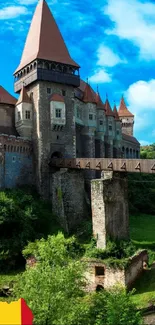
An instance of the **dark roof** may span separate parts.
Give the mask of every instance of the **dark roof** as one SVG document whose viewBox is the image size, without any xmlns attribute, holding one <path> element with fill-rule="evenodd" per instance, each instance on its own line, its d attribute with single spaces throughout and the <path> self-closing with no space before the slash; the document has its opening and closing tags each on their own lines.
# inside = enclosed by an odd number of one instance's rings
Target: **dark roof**
<svg viewBox="0 0 155 325">
<path fill-rule="evenodd" d="M 106 116 L 113 116 L 114 118 L 114 114 L 112 110 L 109 102 L 107 98 L 105 104 Z"/>
<path fill-rule="evenodd" d="M 94 97 L 97 97 L 93 95 L 95 94 L 94 92 L 88 83 L 87 85 L 86 83 L 85 91 L 84 89 L 83 101 L 86 103 L 96 103 L 96 98 Z"/>
<path fill-rule="evenodd" d="M 105 112 L 105 107 L 104 103 L 103 103 L 99 93 L 97 91 L 96 96 L 96 100 L 98 110 L 99 109 L 103 109 Z"/>
<path fill-rule="evenodd" d="M 115 118 L 115 120 L 120 121 L 118 113 L 118 112 L 115 104 L 114 106 L 114 110 L 113 111 Z"/>
<path fill-rule="evenodd" d="M 118 113 L 119 117 L 134 117 L 134 115 L 127 109 L 123 96 L 122 97 L 120 104 L 119 110 Z"/>
<path fill-rule="evenodd" d="M 15 105 L 17 101 L 17 99 L 10 94 L 1 86 L 0 87 L 0 105 L 1 103 L 6 104 Z"/>
<path fill-rule="evenodd" d="M 42 59 L 71 65 L 76 67 L 80 66 L 74 61 L 72 59 L 66 46 L 62 36 L 57 25 L 53 16 L 45 0 L 40 0 L 36 8 L 31 24 L 23 52 L 20 64 L 16 70 L 15 73 L 17 72 L 36 59 Z"/>
<path fill-rule="evenodd" d="M 17 137 L 18 136 L 19 136 L 18 132 L 17 132 L 15 127 L 12 127 L 0 126 L 0 134 L 12 135 Z"/>
<path fill-rule="evenodd" d="M 139 144 L 140 146 L 140 144 L 136 138 L 132 136 L 124 134 L 123 132 L 122 134 L 122 138 L 123 140 L 137 144 Z"/>
<path fill-rule="evenodd" d="M 17 105 L 21 103 L 32 103 L 28 95 L 24 86 L 23 86 L 21 90 L 20 95 L 16 104 Z"/>
<path fill-rule="evenodd" d="M 51 101 L 64 102 L 64 97 L 60 95 L 55 93 L 56 94 L 52 94 L 52 96 L 50 98 Z"/>
</svg>

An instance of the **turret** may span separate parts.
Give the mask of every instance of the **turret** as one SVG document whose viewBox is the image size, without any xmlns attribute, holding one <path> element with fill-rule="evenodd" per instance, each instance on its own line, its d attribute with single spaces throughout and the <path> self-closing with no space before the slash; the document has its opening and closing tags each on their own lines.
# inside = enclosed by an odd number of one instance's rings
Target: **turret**
<svg viewBox="0 0 155 325">
<path fill-rule="evenodd" d="M 116 106 L 116 105 L 115 103 L 113 112 L 115 119 L 115 130 L 114 147 L 114 158 L 121 158 L 121 145 L 122 137 L 121 122 L 119 118 L 118 113 Z"/>
<path fill-rule="evenodd" d="M 71 85 L 77 88 L 80 84 L 79 71 L 79 66 L 71 57 L 62 36 L 51 12 L 45 0 L 39 0 L 38 4 L 35 11 L 26 41 L 21 60 L 19 65 L 14 73 L 15 81 L 15 92 L 19 92 L 21 90 L 23 82 L 27 86 L 38 80 L 53 82 Z"/>
<path fill-rule="evenodd" d="M 31 139 L 32 135 L 32 125 L 33 121 L 32 112 L 32 102 L 27 94 L 25 87 L 23 86 L 18 100 L 16 104 L 15 115 L 15 125 L 18 132 L 21 137 L 23 137 Z"/>
<path fill-rule="evenodd" d="M 113 157 L 113 142 L 115 135 L 115 119 L 114 114 L 111 108 L 108 98 L 107 98 L 105 103 L 106 117 L 106 133 L 105 142 L 106 151 L 105 149 L 106 157 Z"/>
<path fill-rule="evenodd" d="M 58 131 L 63 129 L 63 127 L 66 123 L 66 111 L 64 97 L 60 95 L 55 93 L 50 98 L 50 111 L 51 125 L 54 131 Z"/>
<path fill-rule="evenodd" d="M 126 134 L 127 135 L 133 136 L 134 119 L 134 115 L 127 109 L 124 99 L 123 95 L 120 103 L 119 111 L 118 112 L 119 118 L 122 124 L 122 133 Z"/>
<path fill-rule="evenodd" d="M 97 123 L 96 140 L 96 158 L 105 157 L 105 147 L 104 138 L 106 131 L 106 120 L 105 111 L 105 107 L 104 103 L 103 103 L 98 90 L 97 91 L 96 95 L 97 113 Z"/>
</svg>

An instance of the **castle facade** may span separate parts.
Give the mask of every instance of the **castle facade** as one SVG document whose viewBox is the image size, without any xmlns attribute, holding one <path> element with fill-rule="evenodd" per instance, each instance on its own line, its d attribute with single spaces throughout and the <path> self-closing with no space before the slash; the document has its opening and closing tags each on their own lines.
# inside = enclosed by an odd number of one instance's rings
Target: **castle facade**
<svg viewBox="0 0 155 325">
<path fill-rule="evenodd" d="M 80 67 L 71 57 L 56 23 L 45 0 L 40 0 L 37 5 L 31 24 L 19 66 L 17 68 L 14 74 L 14 87 L 15 93 L 19 95 L 18 100 L 10 95 L 3 87 L 0 87 L 0 128 L 1 162 L 0 169 L 1 187 L 12 187 L 23 184 L 36 184 L 39 190 L 45 197 L 49 197 L 50 177 L 49 178 L 50 171 L 49 162 L 52 157 L 78 158 L 102 158 L 106 157 L 123 158 L 139 158 L 140 152 L 140 144 L 133 135 L 134 121 L 134 116 L 127 108 L 123 97 L 121 98 L 119 110 L 117 112 L 116 104 L 112 110 L 108 98 L 103 102 L 99 93 L 94 91 L 89 83 L 80 79 Z"/>
</svg>

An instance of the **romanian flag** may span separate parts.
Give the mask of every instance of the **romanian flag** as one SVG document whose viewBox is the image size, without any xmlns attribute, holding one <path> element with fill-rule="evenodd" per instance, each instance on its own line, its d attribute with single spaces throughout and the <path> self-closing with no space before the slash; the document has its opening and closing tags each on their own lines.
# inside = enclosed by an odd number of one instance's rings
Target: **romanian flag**
<svg viewBox="0 0 155 325">
<path fill-rule="evenodd" d="M 0 302 L 0 325 L 33 325 L 33 316 L 32 312 L 28 306 L 27 305 L 24 299 L 23 300 L 22 298 L 15 302 L 11 302 L 9 305 L 7 302 Z"/>
</svg>

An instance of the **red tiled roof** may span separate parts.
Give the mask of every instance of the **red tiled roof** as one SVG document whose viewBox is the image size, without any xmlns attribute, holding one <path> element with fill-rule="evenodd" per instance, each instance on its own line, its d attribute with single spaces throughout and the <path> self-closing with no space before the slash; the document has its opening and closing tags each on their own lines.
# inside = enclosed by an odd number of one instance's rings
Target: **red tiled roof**
<svg viewBox="0 0 155 325">
<path fill-rule="evenodd" d="M 17 101 L 17 99 L 10 94 L 1 86 L 0 87 L 0 103 L 6 104 L 15 105 Z"/>
<path fill-rule="evenodd" d="M 115 117 L 115 120 L 120 121 L 118 113 L 116 106 L 115 104 L 114 107 L 113 113 Z"/>
<path fill-rule="evenodd" d="M 50 101 L 64 102 L 64 97 L 60 95 L 55 93 L 56 94 L 52 94 L 51 98 L 50 96 Z"/>
<path fill-rule="evenodd" d="M 105 106 L 104 103 L 103 103 L 99 93 L 96 93 L 96 99 L 97 107 L 98 109 L 102 109 L 105 110 Z"/>
<path fill-rule="evenodd" d="M 20 95 L 16 104 L 17 105 L 21 103 L 32 103 L 28 95 L 24 86 L 23 86 L 21 90 Z"/>
<path fill-rule="evenodd" d="M 86 84 L 86 86 L 84 92 L 83 101 L 86 103 L 96 103 L 96 99 L 94 95 L 94 91 L 93 93 L 92 89 L 89 84 Z"/>
<path fill-rule="evenodd" d="M 114 114 L 110 106 L 110 104 L 108 100 L 107 98 L 105 104 L 106 116 L 113 116 L 114 118 Z"/>
<path fill-rule="evenodd" d="M 53 16 L 45 0 L 40 0 L 36 8 L 31 24 L 23 52 L 20 64 L 16 70 L 15 73 L 17 72 L 36 59 L 42 59 L 62 63 L 71 65 L 76 67 L 80 67 L 76 62 L 72 60 L 69 53 L 62 36 L 57 25 Z"/>
<path fill-rule="evenodd" d="M 123 132 L 122 134 L 122 138 L 123 140 L 138 144 L 140 145 L 140 144 L 136 138 L 132 136 L 124 134 Z"/>
<path fill-rule="evenodd" d="M 123 96 L 122 97 L 120 104 L 119 110 L 118 113 L 119 117 L 134 117 L 134 115 L 127 109 Z"/>
</svg>

